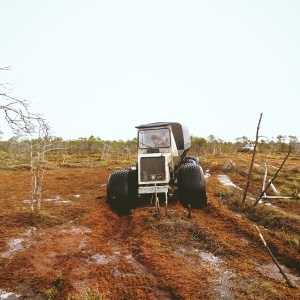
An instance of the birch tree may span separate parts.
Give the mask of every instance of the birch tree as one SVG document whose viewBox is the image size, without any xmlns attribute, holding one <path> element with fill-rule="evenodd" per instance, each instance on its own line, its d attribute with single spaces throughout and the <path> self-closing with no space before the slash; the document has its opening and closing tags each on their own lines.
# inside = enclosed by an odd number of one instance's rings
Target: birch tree
<svg viewBox="0 0 300 300">
<path fill-rule="evenodd" d="M 49 125 L 45 119 L 41 114 L 29 112 L 29 102 L 26 100 L 22 100 L 10 95 L 10 85 L 7 83 L 0 83 L 0 112 L 4 113 L 4 118 L 9 127 L 17 139 L 27 139 L 29 138 L 31 182 L 31 210 L 34 211 L 34 203 L 37 203 L 36 210 L 39 213 L 41 206 L 41 197 L 44 169 L 42 169 L 42 163 L 44 159 L 45 148 L 47 143 L 50 128 Z M 0 71 L 5 71 L 10 70 L 10 67 L 1 67 Z M 37 135 L 37 139 L 33 139 L 35 135 Z"/>
</svg>

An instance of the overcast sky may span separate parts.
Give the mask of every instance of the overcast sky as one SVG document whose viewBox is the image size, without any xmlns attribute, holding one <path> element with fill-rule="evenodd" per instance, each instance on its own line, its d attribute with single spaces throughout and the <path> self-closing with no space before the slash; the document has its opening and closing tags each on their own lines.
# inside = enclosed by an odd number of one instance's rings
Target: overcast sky
<svg viewBox="0 0 300 300">
<path fill-rule="evenodd" d="M 300 136 L 300 0 L 281 1 L 261 0 L 238 1 L 230 0 L 135 0 L 48 0 L 0 0 L 0 67 L 11 66 L 11 71 L 0 72 L 0 82 L 13 82 L 14 89 L 10 95 L 31 101 L 30 112 L 43 114 L 52 127 L 52 135 L 68 139 L 93 136 L 106 140 L 133 139 L 136 135 L 136 125 L 160 121 L 171 121 L 185 124 L 193 136 L 206 138 L 211 135 L 226 141 L 233 141 L 239 137 L 245 136 L 254 141 L 259 117 L 263 113 L 260 130 L 260 134 L 275 140 L 278 134 Z M 11 138 L 12 134 L 4 125 L 3 116 L 0 112 L 0 128 L 4 132 L 3 139 Z"/>
</svg>

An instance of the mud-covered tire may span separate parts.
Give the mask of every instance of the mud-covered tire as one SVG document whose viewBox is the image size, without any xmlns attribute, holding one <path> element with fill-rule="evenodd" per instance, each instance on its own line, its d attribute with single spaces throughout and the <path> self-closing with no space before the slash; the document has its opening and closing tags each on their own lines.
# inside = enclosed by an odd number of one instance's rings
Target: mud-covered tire
<svg viewBox="0 0 300 300">
<path fill-rule="evenodd" d="M 184 162 L 185 163 L 194 163 L 198 165 L 199 165 L 199 158 L 197 157 L 191 156 L 187 156 L 189 157 L 185 157 Z"/>
<path fill-rule="evenodd" d="M 205 182 L 204 174 L 201 166 L 194 163 L 183 163 L 180 167 L 178 173 L 178 190 L 180 202 L 186 207 L 189 205 L 193 208 L 203 208 L 207 206 L 207 200 Z"/>
<path fill-rule="evenodd" d="M 127 198 L 128 194 L 128 180 L 129 168 L 124 168 L 124 169 L 113 171 L 110 175 L 108 179 L 107 186 L 107 201 L 109 202 L 113 200 L 114 198 L 123 199 Z"/>
<path fill-rule="evenodd" d="M 137 170 L 127 167 L 120 170 L 113 171 L 108 177 L 107 186 L 107 201 L 113 209 L 119 210 L 123 210 L 130 209 L 134 204 L 136 199 L 137 193 Z"/>
<path fill-rule="evenodd" d="M 134 205 L 137 199 L 138 193 L 138 173 L 137 168 L 133 169 L 134 168 L 130 168 L 128 176 L 128 192 L 129 202 L 133 205 Z"/>
</svg>

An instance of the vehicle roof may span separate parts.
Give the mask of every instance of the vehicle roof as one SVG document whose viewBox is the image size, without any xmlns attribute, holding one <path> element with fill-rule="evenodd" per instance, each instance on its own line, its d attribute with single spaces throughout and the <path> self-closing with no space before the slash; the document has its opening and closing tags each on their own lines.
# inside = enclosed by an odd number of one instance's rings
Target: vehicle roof
<svg viewBox="0 0 300 300">
<path fill-rule="evenodd" d="M 177 122 L 155 122 L 153 123 L 143 124 L 135 127 L 138 129 L 153 128 L 159 127 L 170 126 L 171 126 L 175 141 L 178 150 L 182 150 L 189 149 L 191 146 L 191 140 L 188 128 L 184 125 L 181 124 Z"/>
<path fill-rule="evenodd" d="M 167 126 L 173 124 L 177 124 L 181 125 L 179 123 L 173 122 L 155 122 L 153 123 L 143 124 L 135 127 L 139 129 L 144 128 L 149 128 L 158 127 Z"/>
</svg>

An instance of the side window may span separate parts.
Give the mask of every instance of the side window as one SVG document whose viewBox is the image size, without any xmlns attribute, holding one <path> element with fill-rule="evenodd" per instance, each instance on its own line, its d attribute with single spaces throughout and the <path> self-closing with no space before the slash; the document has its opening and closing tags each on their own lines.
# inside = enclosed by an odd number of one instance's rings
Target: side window
<svg viewBox="0 0 300 300">
<path fill-rule="evenodd" d="M 138 134 L 138 144 L 139 148 L 141 148 L 142 149 L 147 148 L 146 138 L 145 137 L 145 131 L 139 131 Z"/>
</svg>

